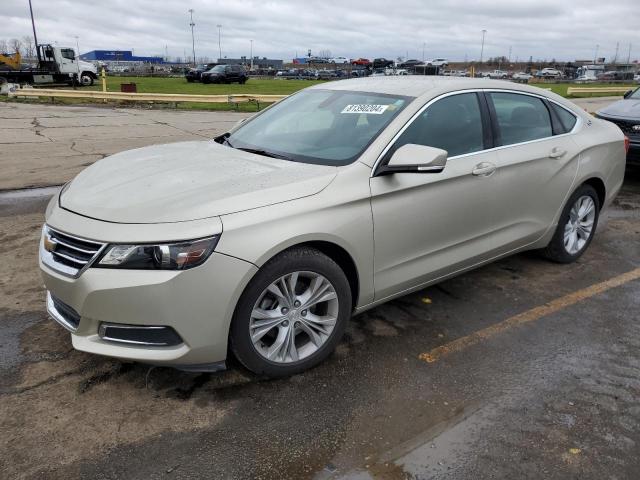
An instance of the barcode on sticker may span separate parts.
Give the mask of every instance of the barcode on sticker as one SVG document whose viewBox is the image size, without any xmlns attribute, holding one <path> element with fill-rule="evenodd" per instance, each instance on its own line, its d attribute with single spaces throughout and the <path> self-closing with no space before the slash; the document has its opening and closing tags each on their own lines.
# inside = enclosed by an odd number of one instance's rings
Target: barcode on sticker
<svg viewBox="0 0 640 480">
<path fill-rule="evenodd" d="M 361 114 L 359 113 L 372 114 L 381 114 L 385 112 L 389 105 L 382 105 L 360 104 L 353 104 L 345 106 L 341 113 L 354 113 Z"/>
</svg>

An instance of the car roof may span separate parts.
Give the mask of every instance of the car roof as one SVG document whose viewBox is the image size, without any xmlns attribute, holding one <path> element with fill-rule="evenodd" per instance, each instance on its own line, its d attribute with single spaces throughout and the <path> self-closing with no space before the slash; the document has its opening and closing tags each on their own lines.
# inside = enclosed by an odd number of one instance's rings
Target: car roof
<svg viewBox="0 0 640 480">
<path fill-rule="evenodd" d="M 562 98 L 550 92 L 536 87 L 499 80 L 492 80 L 485 78 L 448 77 L 440 76 L 429 76 L 411 75 L 402 76 L 366 77 L 335 81 L 314 86 L 309 88 L 325 90 L 345 90 L 418 97 L 432 93 L 440 94 L 459 90 L 472 89 L 495 89 L 519 91 L 533 93 L 553 98 Z"/>
</svg>

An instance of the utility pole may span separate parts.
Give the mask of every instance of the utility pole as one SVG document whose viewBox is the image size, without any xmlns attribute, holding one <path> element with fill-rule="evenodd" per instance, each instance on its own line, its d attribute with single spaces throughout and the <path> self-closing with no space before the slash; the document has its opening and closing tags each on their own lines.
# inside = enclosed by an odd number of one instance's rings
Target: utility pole
<svg viewBox="0 0 640 480">
<path fill-rule="evenodd" d="M 422 55 L 422 61 L 424 64 L 425 60 L 425 52 L 426 42 L 423 42 Z"/>
<path fill-rule="evenodd" d="M 31 20 L 34 37 L 34 41 L 39 65 L 41 61 L 41 58 L 40 51 L 38 47 L 38 42 L 37 38 L 35 25 L 33 12 L 31 0 L 29 0 L 29 4 Z"/>
<path fill-rule="evenodd" d="M 221 33 L 222 25 L 220 24 L 217 25 L 219 36 L 218 34 L 219 52 L 219 58 L 222 59 L 221 40 Z"/>
<path fill-rule="evenodd" d="M 250 71 L 253 71 L 253 39 L 251 39 L 250 42 Z M 297 57 L 297 54 L 296 55 Z"/>
<path fill-rule="evenodd" d="M 627 63 L 627 70 L 631 69 L 630 68 L 630 66 L 631 50 L 632 46 L 630 42 L 628 49 L 628 55 L 626 65 Z"/>
<path fill-rule="evenodd" d="M 619 42 L 616 43 L 616 48 L 613 62 L 612 62 L 615 66 L 617 63 L 617 62 L 619 51 Z"/>
<path fill-rule="evenodd" d="M 508 59 L 509 65 L 511 62 L 512 50 L 512 46 L 509 47 L 509 52 Z"/>
<path fill-rule="evenodd" d="M 193 20 L 193 14 L 194 10 L 193 9 L 189 9 L 190 17 L 190 24 L 192 36 L 192 50 L 193 58 L 192 58 L 194 67 L 196 65 L 195 54 L 195 45 L 194 32 L 194 28 L 195 24 Z"/>
<path fill-rule="evenodd" d="M 485 39 L 485 34 L 486 36 L 487 30 L 483 28 L 482 33 L 481 54 L 480 57 L 480 64 L 484 63 L 483 62 L 483 55 Z"/>
<path fill-rule="evenodd" d="M 597 64 L 598 53 L 599 49 L 599 44 L 596 44 L 596 46 L 594 56 L 594 65 Z"/>
</svg>

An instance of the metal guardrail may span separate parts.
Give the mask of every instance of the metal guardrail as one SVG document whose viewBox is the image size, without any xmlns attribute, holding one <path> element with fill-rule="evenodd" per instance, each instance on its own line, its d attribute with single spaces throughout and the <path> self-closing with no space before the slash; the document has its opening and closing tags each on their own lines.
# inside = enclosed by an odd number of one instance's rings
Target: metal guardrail
<svg viewBox="0 0 640 480">
<path fill-rule="evenodd" d="M 567 91 L 567 95 L 570 95 L 580 93 L 624 93 L 633 88 L 631 87 L 617 87 L 614 86 L 610 87 L 568 87 Z"/>
<path fill-rule="evenodd" d="M 214 95 L 180 94 L 140 93 L 118 92 L 104 92 L 100 91 L 23 88 L 9 93 L 11 97 L 38 97 L 87 99 L 110 100 L 141 101 L 176 103 L 183 102 L 206 103 L 227 103 L 260 102 L 267 103 L 276 102 L 287 97 L 286 95 L 244 94 Z"/>
</svg>

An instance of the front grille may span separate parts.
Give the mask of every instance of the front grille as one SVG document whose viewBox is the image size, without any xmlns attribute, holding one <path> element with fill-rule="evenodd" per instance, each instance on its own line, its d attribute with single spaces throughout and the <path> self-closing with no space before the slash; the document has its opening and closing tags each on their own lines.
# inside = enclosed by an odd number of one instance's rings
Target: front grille
<svg viewBox="0 0 640 480">
<path fill-rule="evenodd" d="M 43 239 L 41 251 L 41 256 L 44 263 L 53 269 L 71 276 L 76 276 L 96 258 L 106 244 L 80 238 L 57 231 L 46 225 L 43 230 Z"/>
</svg>

